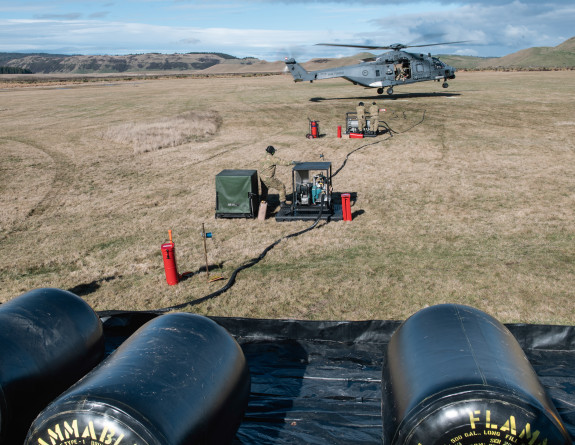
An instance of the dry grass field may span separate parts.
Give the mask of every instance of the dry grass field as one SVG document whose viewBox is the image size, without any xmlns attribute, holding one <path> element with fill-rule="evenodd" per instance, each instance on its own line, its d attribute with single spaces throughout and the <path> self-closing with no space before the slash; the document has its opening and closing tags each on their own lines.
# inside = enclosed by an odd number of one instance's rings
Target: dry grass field
<svg viewBox="0 0 575 445">
<path fill-rule="evenodd" d="M 258 264 L 239 273 L 234 286 L 222 295 L 186 309 L 200 314 L 248 317 L 322 319 L 403 319 L 427 305 L 450 302 L 473 305 L 506 322 L 575 324 L 575 72 L 459 73 L 447 91 L 434 82 L 397 89 L 395 98 L 382 97 L 341 80 L 296 84 L 286 76 L 143 80 L 25 85 L 0 84 L 0 303 L 39 286 L 73 290 L 98 310 L 151 310 L 207 296 L 226 283 L 206 281 L 201 225 L 215 237 L 207 242 L 211 274 L 229 278 L 233 270 L 255 257 L 274 241 L 309 226 L 310 222 L 284 222 L 215 218 L 215 175 L 224 169 L 253 169 L 269 143 L 278 149 L 277 155 L 288 160 L 317 161 L 322 153 L 335 172 L 354 149 L 343 169 L 333 178 L 334 191 L 356 193 L 353 222 L 323 222 L 305 234 L 280 241 Z M 385 119 L 395 133 L 372 139 L 337 139 L 336 130 L 360 99 L 386 108 Z M 172 229 L 180 272 L 190 271 L 193 275 L 176 286 L 166 285 L 160 248 Z M 322 139 L 307 140 L 308 117 L 319 122 Z M 278 167 L 278 176 L 289 184 L 290 167 Z M 182 120 L 195 120 L 189 130 L 182 130 Z"/>
</svg>

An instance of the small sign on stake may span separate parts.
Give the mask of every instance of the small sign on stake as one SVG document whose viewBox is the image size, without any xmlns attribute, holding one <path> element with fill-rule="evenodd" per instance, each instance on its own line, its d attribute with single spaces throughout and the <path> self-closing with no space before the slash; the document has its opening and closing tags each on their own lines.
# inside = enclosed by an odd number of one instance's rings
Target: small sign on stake
<svg viewBox="0 0 575 445">
<path fill-rule="evenodd" d="M 222 280 L 225 278 L 221 276 L 216 276 L 210 279 L 209 274 L 209 268 L 207 252 L 207 248 L 206 239 L 208 238 L 213 239 L 213 237 L 212 232 L 206 232 L 205 229 L 205 225 L 206 224 L 202 223 L 202 234 L 204 250 L 205 259 L 206 267 L 207 280 L 208 282 L 212 282 Z"/>
</svg>

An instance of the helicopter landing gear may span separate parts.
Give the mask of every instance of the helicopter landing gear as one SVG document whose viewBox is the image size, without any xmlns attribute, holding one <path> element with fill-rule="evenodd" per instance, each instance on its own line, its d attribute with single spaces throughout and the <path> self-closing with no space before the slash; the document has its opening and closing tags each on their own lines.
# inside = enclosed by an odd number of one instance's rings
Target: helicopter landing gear
<svg viewBox="0 0 575 445">
<path fill-rule="evenodd" d="M 384 89 L 382 88 L 378 88 L 377 90 L 377 94 L 381 95 L 382 94 L 384 93 Z"/>
<path fill-rule="evenodd" d="M 387 94 L 390 95 L 394 94 L 393 93 L 393 88 L 391 87 L 390 86 L 387 90 Z"/>
<path fill-rule="evenodd" d="M 443 88 L 448 88 L 448 86 L 449 86 L 447 82 L 444 82 L 442 85 Z"/>
</svg>

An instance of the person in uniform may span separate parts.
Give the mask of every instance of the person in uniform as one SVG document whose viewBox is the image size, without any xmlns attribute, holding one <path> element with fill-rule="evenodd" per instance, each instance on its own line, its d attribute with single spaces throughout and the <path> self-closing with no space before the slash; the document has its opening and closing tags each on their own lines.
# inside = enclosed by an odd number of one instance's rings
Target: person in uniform
<svg viewBox="0 0 575 445">
<path fill-rule="evenodd" d="M 363 102 L 359 102 L 358 106 L 356 107 L 356 111 L 358 126 L 358 131 L 363 134 L 366 124 L 365 108 Z"/>
<path fill-rule="evenodd" d="M 379 120 L 379 108 L 375 101 L 371 104 L 369 112 L 370 114 L 370 130 L 373 134 L 377 134 L 378 132 Z"/>
<path fill-rule="evenodd" d="M 261 185 L 261 200 L 263 201 L 267 200 L 268 189 L 274 189 L 279 191 L 280 201 L 282 203 L 286 203 L 286 187 L 279 179 L 275 177 L 276 167 L 278 165 L 288 166 L 295 163 L 292 161 L 286 161 L 274 155 L 276 151 L 274 147 L 270 145 L 266 149 L 266 155 L 260 162 L 259 174 Z"/>
</svg>

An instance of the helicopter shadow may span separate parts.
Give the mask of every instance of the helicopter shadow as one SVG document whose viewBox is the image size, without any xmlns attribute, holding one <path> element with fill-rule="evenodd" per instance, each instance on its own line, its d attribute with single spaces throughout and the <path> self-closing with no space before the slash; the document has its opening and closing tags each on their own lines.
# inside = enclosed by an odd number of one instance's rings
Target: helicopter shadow
<svg viewBox="0 0 575 445">
<path fill-rule="evenodd" d="M 88 283 L 83 283 L 67 289 L 68 291 L 73 293 L 78 296 L 83 297 L 87 296 L 97 291 L 101 287 L 102 283 L 109 282 L 113 280 L 122 278 L 122 275 L 116 275 L 112 276 L 108 276 Z"/>
<path fill-rule="evenodd" d="M 418 98 L 441 97 L 457 97 L 461 95 L 460 93 L 434 92 L 430 92 L 426 93 L 398 93 L 391 96 L 387 95 L 359 96 L 353 97 L 323 98 L 325 97 L 314 97 L 309 99 L 310 102 L 339 101 L 337 100 L 354 100 L 369 101 L 373 100 L 382 101 L 392 101 L 400 99 L 413 99 Z"/>
</svg>

